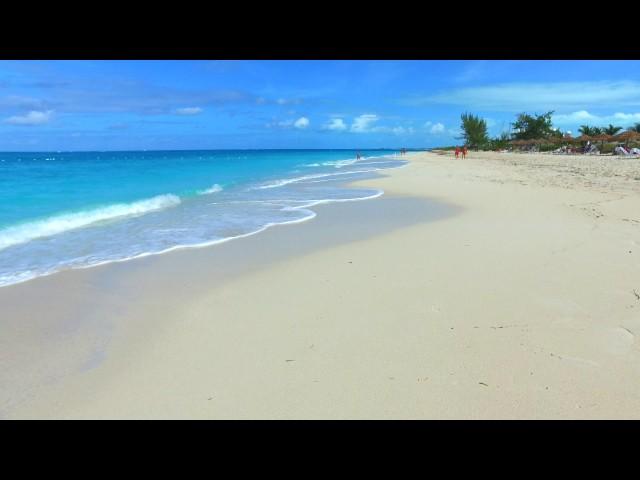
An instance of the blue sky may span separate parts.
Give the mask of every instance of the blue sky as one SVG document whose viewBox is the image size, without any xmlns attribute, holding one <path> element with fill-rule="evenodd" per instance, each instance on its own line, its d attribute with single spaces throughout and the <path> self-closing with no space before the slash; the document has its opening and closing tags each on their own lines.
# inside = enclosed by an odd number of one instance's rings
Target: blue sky
<svg viewBox="0 0 640 480">
<path fill-rule="evenodd" d="M 486 117 L 491 136 L 506 130 L 518 112 L 541 113 L 555 109 L 554 124 L 564 131 L 576 131 L 579 124 L 628 126 L 640 121 L 640 61 L 133 61 L 0 61 L 0 151 L 274 148 L 422 148 L 456 143 L 461 113 L 466 111 Z"/>
</svg>

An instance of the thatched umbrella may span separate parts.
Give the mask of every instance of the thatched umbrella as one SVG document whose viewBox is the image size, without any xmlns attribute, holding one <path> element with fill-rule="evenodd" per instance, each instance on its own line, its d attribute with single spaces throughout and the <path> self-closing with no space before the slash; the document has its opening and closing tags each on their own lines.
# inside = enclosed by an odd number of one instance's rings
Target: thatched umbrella
<svg viewBox="0 0 640 480">
<path fill-rule="evenodd" d="M 593 140 L 593 137 L 584 134 L 574 140 L 577 140 L 575 141 L 585 142 Z"/>
<path fill-rule="evenodd" d="M 606 134 L 600 134 L 592 137 L 593 141 L 599 141 L 601 145 L 601 149 L 603 148 L 604 142 L 609 142 L 610 140 L 611 142 L 614 137 L 610 135 Z"/>
<path fill-rule="evenodd" d="M 613 137 L 616 141 L 622 141 L 626 144 L 627 144 L 629 140 L 634 140 L 640 138 L 640 133 L 631 130 L 622 133 Z"/>
</svg>

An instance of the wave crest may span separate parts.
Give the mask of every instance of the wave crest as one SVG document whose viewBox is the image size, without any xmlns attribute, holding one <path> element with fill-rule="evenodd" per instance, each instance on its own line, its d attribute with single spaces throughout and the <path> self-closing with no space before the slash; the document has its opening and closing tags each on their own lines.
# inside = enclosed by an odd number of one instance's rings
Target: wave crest
<svg viewBox="0 0 640 480">
<path fill-rule="evenodd" d="M 166 194 L 130 203 L 114 204 L 108 206 L 80 212 L 53 216 L 45 219 L 22 224 L 0 230 L 0 250 L 19 244 L 25 243 L 35 239 L 55 235 L 71 230 L 84 227 L 102 221 L 122 217 L 140 215 L 170 207 L 180 204 L 180 197 L 170 194 Z"/>
</svg>

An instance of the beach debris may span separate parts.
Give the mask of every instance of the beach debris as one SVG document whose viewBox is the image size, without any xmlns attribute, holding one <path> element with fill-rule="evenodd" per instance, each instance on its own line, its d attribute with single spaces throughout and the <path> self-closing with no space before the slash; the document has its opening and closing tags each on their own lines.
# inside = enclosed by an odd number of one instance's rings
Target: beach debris
<svg viewBox="0 0 640 480">
<path fill-rule="evenodd" d="M 483 382 L 479 382 L 480 385 L 487 386 L 488 388 L 488 384 L 487 384 Z"/>
<path fill-rule="evenodd" d="M 640 300 L 640 294 L 638 294 L 638 293 L 634 288 L 633 292 L 636 297 L 637 300 Z"/>
<path fill-rule="evenodd" d="M 296 360 L 294 359 L 286 359 L 285 362 L 293 362 Z"/>
</svg>

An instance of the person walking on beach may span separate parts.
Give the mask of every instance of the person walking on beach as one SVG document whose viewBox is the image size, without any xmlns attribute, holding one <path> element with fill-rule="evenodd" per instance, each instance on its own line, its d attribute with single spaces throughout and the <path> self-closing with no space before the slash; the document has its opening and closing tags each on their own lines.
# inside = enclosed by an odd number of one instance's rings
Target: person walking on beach
<svg viewBox="0 0 640 480">
<path fill-rule="evenodd" d="M 467 154 L 467 149 L 466 144 L 464 147 L 463 145 L 462 154 L 462 158 L 465 159 Z"/>
<path fill-rule="evenodd" d="M 457 159 L 459 158 L 460 150 L 458 146 L 456 146 L 455 151 L 455 158 Z"/>
</svg>

